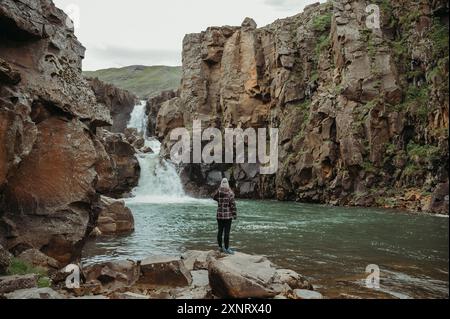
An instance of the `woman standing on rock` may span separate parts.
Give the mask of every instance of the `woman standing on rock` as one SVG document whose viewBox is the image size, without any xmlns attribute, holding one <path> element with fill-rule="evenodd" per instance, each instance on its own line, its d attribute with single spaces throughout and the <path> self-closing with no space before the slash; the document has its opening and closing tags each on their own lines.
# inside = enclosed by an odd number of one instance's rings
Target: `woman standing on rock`
<svg viewBox="0 0 450 319">
<path fill-rule="evenodd" d="M 224 178 L 221 183 L 219 188 L 213 196 L 214 200 L 218 202 L 217 216 L 218 226 L 218 234 L 217 238 L 220 251 L 229 254 L 234 254 L 233 250 L 229 249 L 229 240 L 231 228 L 232 220 L 237 220 L 237 213 L 234 193 L 232 191 L 226 178 Z M 224 248 L 222 243 L 224 240 Z"/>
</svg>

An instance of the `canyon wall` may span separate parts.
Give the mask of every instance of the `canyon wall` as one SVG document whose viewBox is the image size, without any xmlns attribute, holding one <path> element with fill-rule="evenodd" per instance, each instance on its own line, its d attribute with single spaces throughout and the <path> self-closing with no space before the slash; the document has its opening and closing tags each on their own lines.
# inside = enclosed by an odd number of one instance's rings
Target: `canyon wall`
<svg viewBox="0 0 450 319">
<path fill-rule="evenodd" d="M 113 124 L 108 106 L 98 102 L 88 82 L 82 77 L 81 64 L 85 50 L 74 35 L 72 24 L 68 17 L 49 0 L 0 0 L 0 245 L 17 254 L 29 248 L 36 248 L 64 264 L 79 259 L 82 247 L 88 235 L 96 225 L 100 202 L 100 194 L 116 193 L 118 184 L 129 178 L 118 172 L 118 162 L 124 162 L 122 154 L 114 154 L 110 146 L 120 142 L 110 141 L 103 135 L 97 137 L 97 128 Z M 135 160 L 133 154 L 126 157 L 131 161 Z"/>
<path fill-rule="evenodd" d="M 260 29 L 252 19 L 247 18 L 240 27 L 211 27 L 200 33 L 187 35 L 183 42 L 183 77 L 179 96 L 162 104 L 158 114 L 156 134 L 163 143 L 163 152 L 167 157 L 174 142 L 169 140 L 171 129 L 182 126 L 191 128 L 194 120 L 201 120 L 203 128 L 211 126 L 223 130 L 229 127 L 253 128 L 266 127 L 279 127 L 279 169 L 275 175 L 259 175 L 259 164 L 191 164 L 182 166 L 181 172 L 187 191 L 192 194 L 207 196 L 224 176 L 229 178 L 238 196 L 252 198 L 271 198 L 340 205 L 377 206 L 441 212 L 448 212 L 448 1 L 380 1 L 342 0 L 307 6 L 302 14 L 277 21 Z M 367 5 L 377 3 L 381 14 L 380 29 L 369 29 L 366 24 L 368 18 Z"/>
<path fill-rule="evenodd" d="M 98 102 L 107 106 L 111 114 L 112 120 L 112 125 L 109 129 L 115 133 L 123 133 L 127 127 L 128 122 L 130 121 L 131 115 L 135 105 L 138 103 L 138 97 L 126 90 L 121 89 L 102 81 L 97 78 L 86 78 L 96 96 Z"/>
</svg>

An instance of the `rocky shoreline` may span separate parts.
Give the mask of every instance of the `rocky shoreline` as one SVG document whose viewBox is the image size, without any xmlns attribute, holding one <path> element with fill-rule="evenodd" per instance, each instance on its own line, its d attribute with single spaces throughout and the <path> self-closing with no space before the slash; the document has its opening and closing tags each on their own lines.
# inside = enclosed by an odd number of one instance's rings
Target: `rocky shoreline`
<svg viewBox="0 0 450 319">
<path fill-rule="evenodd" d="M 87 266 L 82 269 L 80 274 L 81 282 L 79 287 L 68 288 L 65 282 L 68 274 L 61 270 L 55 260 L 37 251 L 30 251 L 23 256 L 18 256 L 17 259 L 34 265 L 40 272 L 18 275 L 0 276 L 0 298 L 11 299 L 196 299 L 228 299 L 323 299 L 322 295 L 314 290 L 312 285 L 301 275 L 291 270 L 279 268 L 263 256 L 257 256 L 240 253 L 228 255 L 213 251 L 188 251 L 178 257 L 170 256 L 150 257 L 140 261 L 127 260 L 106 262 Z M 5 251 L 0 247 L 1 261 L 2 268 L 8 258 L 4 256 Z M 41 282 L 42 276 L 49 276 L 44 288 Z"/>
</svg>

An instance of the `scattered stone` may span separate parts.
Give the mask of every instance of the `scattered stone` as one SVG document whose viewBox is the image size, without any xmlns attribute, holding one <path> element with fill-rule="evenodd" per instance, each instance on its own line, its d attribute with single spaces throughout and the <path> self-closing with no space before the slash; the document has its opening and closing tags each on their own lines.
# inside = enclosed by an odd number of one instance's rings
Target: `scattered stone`
<svg viewBox="0 0 450 319">
<path fill-rule="evenodd" d="M 449 215 L 449 184 L 447 181 L 446 183 L 442 183 L 438 184 L 434 191 L 432 196 L 430 205 L 429 210 L 434 213 Z"/>
<path fill-rule="evenodd" d="M 127 260 L 125 261 L 114 261 L 88 266 L 83 269 L 83 273 L 86 279 L 86 282 L 96 283 L 95 287 L 100 283 L 103 290 L 115 290 L 131 286 L 139 279 L 139 268 L 136 262 Z M 96 291 L 99 288 L 93 287 Z"/>
<path fill-rule="evenodd" d="M 33 266 L 43 268 L 47 270 L 51 270 L 55 271 L 61 268 L 61 264 L 56 260 L 46 255 L 40 251 L 36 249 L 28 249 L 17 256 L 17 258 Z"/>
<path fill-rule="evenodd" d="M 209 269 L 209 281 L 214 295 L 223 298 L 272 298 L 281 294 L 287 296 L 292 290 L 297 288 L 312 289 L 311 285 L 301 276 L 294 271 L 282 269 L 278 269 L 266 258 L 262 256 L 254 256 L 241 253 L 237 253 L 234 255 L 219 258 L 210 262 Z"/>
<path fill-rule="evenodd" d="M 275 272 L 273 265 L 265 258 L 261 256 L 252 256 L 240 253 L 234 255 L 212 261 L 209 266 L 209 281 L 214 295 L 223 298 L 271 298 L 277 294 L 267 286 L 269 284 Z"/>
<path fill-rule="evenodd" d="M 191 285 L 192 279 L 190 272 L 186 268 L 182 260 L 175 257 L 149 257 L 141 262 L 140 269 L 141 274 L 138 283 L 139 285 L 154 286 L 182 287 Z"/>
<path fill-rule="evenodd" d="M 65 299 L 67 298 L 63 295 L 50 288 L 32 288 L 30 289 L 25 289 L 17 290 L 13 292 L 4 295 L 8 299 Z"/>
<path fill-rule="evenodd" d="M 323 295 L 318 292 L 309 290 L 301 289 L 297 289 L 293 291 L 294 298 L 297 299 L 323 299 Z"/>
<path fill-rule="evenodd" d="M 196 270 L 207 270 L 209 262 L 214 258 L 218 256 L 218 252 L 214 251 L 199 251 L 191 250 L 182 254 L 182 257 L 184 264 L 189 271 Z"/>
<path fill-rule="evenodd" d="M 33 274 L 27 275 L 14 275 L 10 276 L 0 277 L 0 294 L 10 293 L 17 290 L 29 288 L 33 288 L 37 286 L 37 275 Z"/>
<path fill-rule="evenodd" d="M 126 292 L 124 293 L 116 293 L 112 295 L 112 299 L 128 299 L 141 300 L 150 299 L 150 297 L 145 295 L 138 294 L 131 292 Z"/>
<path fill-rule="evenodd" d="M 97 223 L 97 227 L 101 234 L 107 235 L 110 234 L 115 234 L 128 233 L 134 231 L 134 218 L 130 209 L 125 206 L 125 201 L 112 199 L 101 195 L 101 210 L 98 219 Z"/>
<path fill-rule="evenodd" d="M 172 291 L 171 295 L 176 299 L 186 299 L 190 300 L 195 299 L 197 300 L 202 299 L 211 299 L 212 297 L 211 290 L 209 286 L 202 286 L 204 287 L 199 287 L 191 288 L 193 287 L 186 288 L 176 291 Z"/>
<path fill-rule="evenodd" d="M 202 287 L 209 286 L 208 270 L 194 270 L 196 271 L 191 271 L 192 281 L 191 287 Z"/>
<path fill-rule="evenodd" d="M 313 286 L 303 277 L 299 274 L 292 270 L 284 269 L 277 269 L 274 274 L 273 278 L 272 279 L 272 284 L 281 284 L 281 285 L 285 284 L 289 287 L 294 290 L 296 289 L 300 289 L 313 290 Z"/>
<path fill-rule="evenodd" d="M 101 295 L 96 295 L 94 296 L 86 296 L 76 297 L 72 297 L 69 299 L 73 299 L 88 300 L 105 300 L 110 299 L 109 297 Z"/>
</svg>

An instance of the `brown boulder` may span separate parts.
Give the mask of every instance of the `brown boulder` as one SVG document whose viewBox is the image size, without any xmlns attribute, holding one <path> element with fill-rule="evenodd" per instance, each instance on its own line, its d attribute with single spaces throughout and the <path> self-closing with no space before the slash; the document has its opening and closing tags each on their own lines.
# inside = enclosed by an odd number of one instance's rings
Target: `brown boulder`
<svg viewBox="0 0 450 319">
<path fill-rule="evenodd" d="M 186 268 L 190 271 L 207 270 L 210 261 L 218 256 L 219 253 L 215 251 L 201 251 L 189 250 L 182 254 L 182 259 Z"/>
<path fill-rule="evenodd" d="M 125 260 L 123 261 L 115 261 L 88 266 L 83 269 L 83 273 L 88 283 L 97 281 L 101 283 L 103 290 L 114 290 L 131 286 L 138 280 L 139 274 L 139 269 L 138 264 L 132 261 Z"/>
<path fill-rule="evenodd" d="M 445 183 L 440 183 L 436 188 L 433 193 L 430 205 L 429 210 L 430 211 L 434 213 L 444 214 L 448 215 L 449 213 L 449 183 L 447 182 Z"/>
<path fill-rule="evenodd" d="M 151 299 L 150 296 L 148 296 L 131 292 L 127 292 L 123 293 L 114 293 L 111 298 L 111 299 L 122 300 L 146 300 Z"/>
<path fill-rule="evenodd" d="M 240 299 L 253 298 L 272 298 L 281 293 L 286 295 L 293 289 L 299 288 L 308 289 L 312 289 L 311 285 L 300 275 L 290 270 L 277 269 L 269 260 L 262 256 L 255 256 L 239 253 L 214 260 L 209 263 L 209 282 L 214 295 L 221 298 L 236 298 Z"/>
<path fill-rule="evenodd" d="M 174 257 L 149 257 L 141 262 L 141 266 L 140 268 L 141 274 L 137 284 L 145 286 L 156 287 L 180 287 L 189 286 L 192 282 L 192 278 L 190 273 L 186 268 L 182 260 Z"/>
<path fill-rule="evenodd" d="M 126 140 L 124 134 L 115 133 L 111 133 L 105 130 L 98 130 L 97 135 L 103 146 L 107 156 L 103 155 L 102 160 L 96 168 L 99 175 L 99 182 L 96 189 L 103 195 L 115 198 L 120 198 L 129 193 L 132 189 L 138 185 L 140 174 L 140 165 L 135 155 L 136 151 L 134 147 Z M 99 145 L 98 149 L 103 149 Z M 109 155 L 109 161 L 107 157 Z"/>
<path fill-rule="evenodd" d="M 33 288 L 37 286 L 37 274 L 30 274 L 22 276 L 17 275 L 0 277 L 0 294 L 10 293 L 14 291 L 22 289 Z"/>
<path fill-rule="evenodd" d="M 149 98 L 146 105 L 146 112 L 148 116 L 147 131 L 147 136 L 151 137 L 156 136 L 157 118 L 160 109 L 164 102 L 168 101 L 174 98 L 179 96 L 179 92 L 171 90 L 166 91 L 162 91 L 159 95 Z"/>
<path fill-rule="evenodd" d="M 214 295 L 220 298 L 234 298 L 238 299 L 257 298 L 273 298 L 277 293 L 266 288 L 260 280 L 255 279 L 255 277 L 246 278 L 246 276 L 242 274 L 240 270 L 229 263 L 225 264 L 218 260 L 210 264 L 209 271 L 209 281 Z"/>
<path fill-rule="evenodd" d="M 93 167 L 96 161 L 96 154 L 94 146 L 86 126 L 77 120 L 68 121 L 54 117 L 37 124 L 38 137 L 29 156 L 23 160 L 17 173 L 11 177 L 5 191 L 5 215 L 12 224 L 13 228 L 6 247 L 13 247 L 20 244 L 26 244 L 43 251 L 48 255 L 63 263 L 67 263 L 79 256 L 81 244 L 91 229 L 89 222 L 95 218 L 92 203 L 96 197 L 93 185 L 96 178 L 96 173 Z"/>
<path fill-rule="evenodd" d="M 17 258 L 31 265 L 49 270 L 57 270 L 61 268 L 61 264 L 56 260 L 44 254 L 40 251 L 36 249 L 30 249 L 23 252 L 17 256 Z"/>
<path fill-rule="evenodd" d="M 0 8 L 0 57 L 0 242 L 9 250 L 20 253 L 29 248 L 35 248 L 65 264 L 80 257 L 80 252 L 86 238 L 96 221 L 98 197 L 94 187 L 97 180 L 105 187 L 109 183 L 107 173 L 114 175 L 116 163 L 111 160 L 105 149 L 101 150 L 95 134 L 97 127 L 112 125 L 109 109 L 103 104 L 98 103 L 94 93 L 82 75 L 81 64 L 85 50 L 74 35 L 74 30 L 66 24 L 69 17 L 49 0 L 25 1 L 2 0 Z M 97 163 L 102 161 L 106 172 L 97 178 Z M 128 99 L 112 89 L 107 91 L 121 96 L 109 98 L 123 101 Z M 121 179 L 114 179 L 111 188 L 116 190 Z"/>
<path fill-rule="evenodd" d="M 308 300 L 313 299 L 323 299 L 323 295 L 318 292 L 309 290 L 301 289 L 297 289 L 293 291 L 293 298 L 296 299 L 304 299 Z"/>
<path fill-rule="evenodd" d="M 134 231 L 134 219 L 132 213 L 130 209 L 126 207 L 124 201 L 116 200 L 102 196 L 100 203 L 100 211 L 97 222 L 97 226 L 99 231 L 103 234 L 115 234 L 126 233 Z"/>
</svg>

